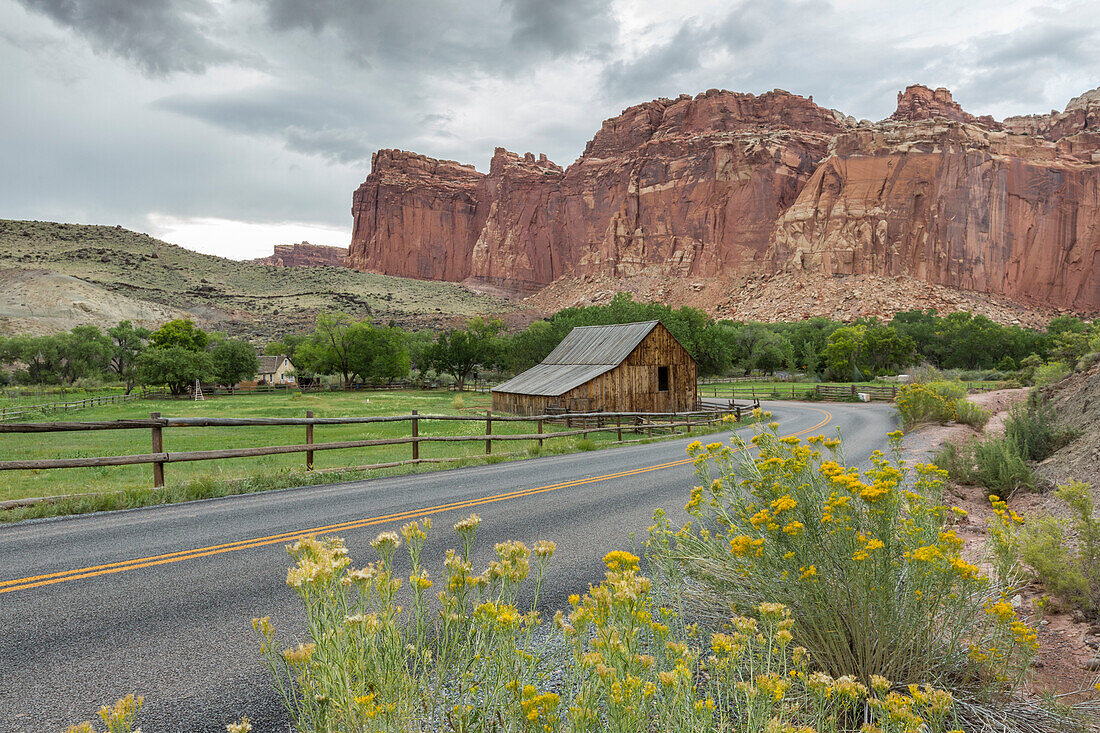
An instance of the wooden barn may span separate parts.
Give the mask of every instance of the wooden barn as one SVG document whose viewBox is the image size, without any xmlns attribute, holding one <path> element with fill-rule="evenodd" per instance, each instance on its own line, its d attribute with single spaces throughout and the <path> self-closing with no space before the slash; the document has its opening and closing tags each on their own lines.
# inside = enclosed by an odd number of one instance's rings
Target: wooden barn
<svg viewBox="0 0 1100 733">
<path fill-rule="evenodd" d="M 492 389 L 492 410 L 522 415 L 547 414 L 553 412 L 675 412 L 695 409 L 697 396 L 697 364 L 689 353 L 658 320 L 647 322 L 574 328 L 541 363 Z"/>
</svg>

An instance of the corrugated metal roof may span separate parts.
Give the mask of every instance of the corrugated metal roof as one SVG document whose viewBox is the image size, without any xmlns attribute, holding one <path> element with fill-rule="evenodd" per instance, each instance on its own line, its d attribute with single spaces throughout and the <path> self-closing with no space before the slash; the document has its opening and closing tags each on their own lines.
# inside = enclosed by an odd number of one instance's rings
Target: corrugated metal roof
<svg viewBox="0 0 1100 733">
<path fill-rule="evenodd" d="M 634 349 L 657 325 L 658 321 L 598 326 L 575 327 L 544 360 L 541 364 L 608 364 L 619 365 Z"/>
<path fill-rule="evenodd" d="M 492 391 L 531 395 L 558 396 L 617 367 L 657 325 L 658 321 L 636 323 L 578 327 L 574 328 L 540 364 L 493 388 Z"/>
<path fill-rule="evenodd" d="M 581 365 L 539 364 L 518 375 L 512 379 L 494 387 L 490 391 L 531 395 L 558 396 L 615 368 L 618 364 Z"/>
</svg>

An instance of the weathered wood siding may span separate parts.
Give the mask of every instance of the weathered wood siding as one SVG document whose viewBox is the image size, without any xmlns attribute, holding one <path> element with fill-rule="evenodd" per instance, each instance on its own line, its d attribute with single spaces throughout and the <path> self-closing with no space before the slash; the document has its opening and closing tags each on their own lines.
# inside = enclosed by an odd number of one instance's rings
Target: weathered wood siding
<svg viewBox="0 0 1100 733">
<path fill-rule="evenodd" d="M 672 412 L 693 410 L 696 402 L 697 364 L 688 352 L 662 324 L 658 324 L 638 345 L 622 363 L 610 371 L 557 397 L 494 392 L 492 396 L 492 410 L 522 415 L 543 414 L 548 406 L 559 406 L 573 411 L 642 412 Z M 669 390 L 658 391 L 658 369 L 661 365 L 669 368 Z"/>
</svg>

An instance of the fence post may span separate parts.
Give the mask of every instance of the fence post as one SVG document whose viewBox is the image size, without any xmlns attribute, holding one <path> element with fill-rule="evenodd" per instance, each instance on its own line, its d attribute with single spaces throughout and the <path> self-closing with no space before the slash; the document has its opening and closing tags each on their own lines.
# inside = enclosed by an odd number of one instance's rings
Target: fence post
<svg viewBox="0 0 1100 733">
<path fill-rule="evenodd" d="M 151 427 L 152 453 L 163 453 L 163 443 L 162 428 L 159 425 Z M 153 463 L 153 470 L 154 488 L 161 488 L 164 484 L 164 463 L 159 461 Z M 154 419 L 159 419 L 162 415 L 158 412 L 151 412 L 150 417 Z"/>
<path fill-rule="evenodd" d="M 690 435 L 691 431 L 691 413 L 688 411 L 686 419 L 686 433 Z"/>
<path fill-rule="evenodd" d="M 314 441 L 314 428 L 313 424 L 306 424 L 306 444 L 312 445 Z M 313 451 L 306 451 L 306 465 L 307 471 L 312 471 L 314 466 L 314 455 Z M 306 418 L 313 418 L 314 414 L 313 411 L 306 411 Z"/>
<path fill-rule="evenodd" d="M 492 446 L 492 441 L 491 437 L 492 433 L 492 416 L 491 410 L 486 410 L 486 434 L 487 438 L 485 442 L 485 451 L 486 455 L 491 454 Z"/>
<path fill-rule="evenodd" d="M 539 419 L 537 422 L 537 431 L 540 436 L 543 432 L 543 420 Z M 544 442 L 541 436 L 538 440 L 538 444 L 539 448 L 543 448 Z"/>
<path fill-rule="evenodd" d="M 621 414 L 616 414 L 617 441 L 621 443 L 623 439 L 622 436 L 622 428 L 621 421 L 622 423 L 622 418 Z"/>
<path fill-rule="evenodd" d="M 419 429 L 418 411 L 414 409 L 411 411 L 413 416 L 411 423 L 411 434 L 413 438 L 418 438 L 419 432 L 418 427 Z M 419 460 L 419 441 L 415 439 L 412 443 L 412 456 L 413 460 Z"/>
</svg>

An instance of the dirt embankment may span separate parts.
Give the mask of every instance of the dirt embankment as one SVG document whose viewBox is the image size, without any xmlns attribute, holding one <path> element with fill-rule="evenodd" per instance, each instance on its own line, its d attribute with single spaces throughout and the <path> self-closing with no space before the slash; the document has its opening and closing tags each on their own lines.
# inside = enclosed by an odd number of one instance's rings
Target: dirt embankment
<svg viewBox="0 0 1100 733">
<path fill-rule="evenodd" d="M 1094 685 L 1100 672 L 1094 668 L 1100 658 L 1100 621 L 1058 609 L 1055 605 L 1047 611 L 1039 627 L 1040 650 L 1034 665 L 1031 687 L 1036 692 L 1051 691 L 1060 694 L 1080 693 L 1080 700 L 1095 695 Z M 1048 481 L 1063 482 L 1071 477 L 1094 482 L 1094 494 L 1100 486 L 1092 477 L 1096 475 L 1094 451 L 1100 435 L 1100 377 L 1094 368 L 1091 374 L 1075 375 L 1061 384 L 1057 390 L 1049 390 L 1060 423 L 1084 430 L 1082 436 L 1036 467 L 1037 474 Z M 962 443 L 985 436 L 1003 435 L 1008 412 L 1012 406 L 1027 399 L 1029 390 L 1025 388 L 970 395 L 970 400 L 990 411 L 993 415 L 982 432 L 958 423 L 928 426 L 908 435 L 906 441 L 908 458 L 928 461 L 945 442 Z M 988 523 L 994 517 L 986 488 L 949 482 L 947 502 L 969 512 L 956 529 L 964 544 L 964 555 L 990 572 Z M 1007 498 L 1009 506 L 1026 519 L 1042 513 L 1065 516 L 1065 506 L 1052 494 L 1021 491 Z M 1033 581 L 1011 600 L 1028 618 L 1034 618 L 1036 601 L 1045 593 L 1043 587 Z M 1080 468 L 1092 464 L 1087 472 Z"/>
</svg>

